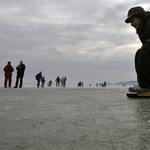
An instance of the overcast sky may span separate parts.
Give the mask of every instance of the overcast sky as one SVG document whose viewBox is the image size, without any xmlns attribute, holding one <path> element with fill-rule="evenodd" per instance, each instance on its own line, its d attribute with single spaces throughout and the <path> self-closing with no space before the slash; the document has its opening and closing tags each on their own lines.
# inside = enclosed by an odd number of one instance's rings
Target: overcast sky
<svg viewBox="0 0 150 150">
<path fill-rule="evenodd" d="M 0 86 L 3 86 L 4 82 L 4 73 L 3 69 L 9 60 L 14 68 L 12 80 L 12 87 L 15 83 L 16 73 L 16 67 L 19 63 L 21 59 L 26 66 L 24 81 L 24 85 L 32 84 L 36 84 L 35 75 L 41 71 L 46 79 L 46 84 L 50 79 L 54 83 L 57 76 L 61 77 L 66 76 L 67 78 L 67 84 L 76 84 L 80 81 L 84 82 L 85 85 L 100 83 L 105 81 L 113 83 L 124 81 L 136 80 L 136 74 L 134 68 L 134 57 L 136 50 L 140 48 L 141 44 L 134 28 L 129 25 L 131 24 L 126 24 L 124 20 L 126 19 L 128 10 L 134 6 L 141 6 L 146 10 L 150 10 L 149 0 L 132 0 L 128 1 L 124 0 L 79 0 L 74 1 L 70 0 L 0 0 L 0 69 L 1 67 L 0 76 Z"/>
</svg>

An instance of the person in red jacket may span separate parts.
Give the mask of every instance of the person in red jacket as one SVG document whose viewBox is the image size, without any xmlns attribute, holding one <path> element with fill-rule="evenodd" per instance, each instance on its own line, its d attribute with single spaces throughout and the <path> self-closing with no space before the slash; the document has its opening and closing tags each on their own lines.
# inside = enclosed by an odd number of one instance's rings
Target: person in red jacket
<svg viewBox="0 0 150 150">
<path fill-rule="evenodd" d="M 11 87 L 12 77 L 12 73 L 14 70 L 12 66 L 11 67 L 11 63 L 9 60 L 8 63 L 4 68 L 3 71 L 4 69 L 5 75 L 4 87 L 7 88 L 7 81 L 9 81 L 9 85 L 8 83 L 10 89 Z"/>
</svg>

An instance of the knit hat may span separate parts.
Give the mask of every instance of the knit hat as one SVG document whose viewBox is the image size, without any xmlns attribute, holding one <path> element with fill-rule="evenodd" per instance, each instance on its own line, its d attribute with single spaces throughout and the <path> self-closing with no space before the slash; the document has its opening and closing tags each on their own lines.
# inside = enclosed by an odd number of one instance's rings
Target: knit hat
<svg viewBox="0 0 150 150">
<path fill-rule="evenodd" d="M 127 18 L 125 21 L 127 23 L 129 23 L 131 18 L 136 14 L 144 14 L 145 12 L 145 11 L 142 7 L 138 6 L 132 8 L 128 11 Z"/>
<path fill-rule="evenodd" d="M 8 60 L 8 64 L 11 64 L 10 60 L 9 62 Z"/>
</svg>

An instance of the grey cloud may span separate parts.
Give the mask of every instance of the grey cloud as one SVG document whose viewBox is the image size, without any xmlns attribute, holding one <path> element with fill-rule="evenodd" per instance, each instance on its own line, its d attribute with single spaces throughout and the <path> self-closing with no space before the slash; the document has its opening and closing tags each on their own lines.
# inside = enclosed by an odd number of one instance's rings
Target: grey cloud
<svg viewBox="0 0 150 150">
<path fill-rule="evenodd" d="M 8 58 L 13 61 L 14 64 L 18 64 L 18 59 L 26 62 L 28 71 L 26 71 L 27 75 L 29 72 L 33 75 L 32 68 L 35 72 L 43 69 L 46 73 L 47 68 L 50 68 L 49 74 L 58 75 L 60 70 L 62 74 L 66 74 L 72 78 L 77 78 L 83 74 L 89 74 L 86 80 L 92 76 L 94 71 L 98 74 L 93 76 L 98 79 L 100 74 L 97 72 L 103 72 L 107 70 L 121 70 L 124 65 L 124 74 L 129 67 L 132 58 L 130 57 L 131 53 L 127 54 L 128 60 L 121 57 L 125 54 L 121 52 L 115 52 L 111 54 L 111 57 L 102 58 L 101 53 L 103 53 L 119 49 L 119 46 L 125 46 L 129 43 L 137 43 L 138 36 L 129 30 L 130 26 L 124 23 L 128 10 L 132 5 L 136 5 L 134 0 L 129 3 L 123 2 L 88 0 L 79 0 L 75 1 L 65 0 L 33 0 L 29 1 L 23 0 L 12 0 L 14 1 L 6 0 L 0 0 L 1 6 L 0 22 L 1 26 L 0 30 L 1 34 L 1 43 L 0 47 L 1 51 L 1 62 L 6 62 Z M 73 77 L 75 73 L 78 77 Z M 1 63 L 1 68 L 3 68 L 3 64 Z M 116 55 L 118 56 L 116 61 Z"/>
<path fill-rule="evenodd" d="M 56 54 L 63 55 L 63 52 L 58 50 L 57 49 L 53 47 L 48 47 L 50 48 L 47 48 L 46 52 L 50 53 L 51 54 Z"/>
</svg>

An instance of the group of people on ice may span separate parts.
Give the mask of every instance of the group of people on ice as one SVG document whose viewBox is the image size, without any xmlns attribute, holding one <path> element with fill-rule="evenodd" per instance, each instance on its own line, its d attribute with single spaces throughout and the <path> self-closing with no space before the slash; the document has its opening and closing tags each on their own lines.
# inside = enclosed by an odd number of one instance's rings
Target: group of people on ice
<svg viewBox="0 0 150 150">
<path fill-rule="evenodd" d="M 64 87 L 66 87 L 66 82 L 67 78 L 66 77 L 62 77 L 62 78 L 61 80 L 59 76 L 58 76 L 55 81 L 56 83 L 56 87 L 61 87 L 59 86 Z"/>
<path fill-rule="evenodd" d="M 98 84 L 97 82 L 96 86 L 98 87 L 99 84 L 99 87 L 106 87 L 106 80 L 104 83 L 100 83 Z"/>
<path fill-rule="evenodd" d="M 7 84 L 8 82 L 8 87 L 11 88 L 12 78 L 12 73 L 14 70 L 14 68 L 12 66 L 10 61 L 9 60 L 6 66 L 5 66 L 3 70 L 4 70 L 5 74 L 4 87 L 7 88 Z M 24 63 L 23 65 L 23 61 L 20 61 L 20 63 L 16 68 L 17 72 L 16 81 L 14 88 L 17 88 L 18 87 L 19 79 L 20 81 L 19 88 L 22 88 L 23 80 L 25 69 L 26 67 Z M 41 83 L 41 87 L 45 88 L 44 87 L 44 84 L 46 81 L 44 76 L 42 76 L 42 72 L 39 72 L 35 77 L 35 78 L 37 81 L 37 85 L 38 89 L 40 87 L 40 83 Z M 56 83 L 56 87 L 66 87 L 66 82 L 67 78 L 65 77 L 60 78 L 59 76 L 58 76 L 55 81 Z M 83 82 L 80 81 L 78 84 L 78 87 L 83 87 Z M 52 81 L 50 80 L 47 85 L 50 87 L 51 87 L 52 83 Z M 105 84 L 100 85 L 104 87 L 106 86 L 106 82 L 103 83 Z"/>
<path fill-rule="evenodd" d="M 12 80 L 12 73 L 14 70 L 14 68 L 12 66 L 10 61 L 8 61 L 6 66 L 5 66 L 3 70 L 4 72 L 5 79 L 4 80 L 4 87 L 7 88 L 7 87 L 11 88 Z M 18 88 L 18 84 L 19 84 L 19 88 L 22 88 L 23 83 L 23 79 L 26 66 L 25 65 L 24 63 L 23 65 L 23 61 L 20 61 L 20 64 L 17 66 L 16 67 L 17 73 L 16 78 L 16 82 L 14 88 Z M 37 87 L 40 87 L 40 81 L 41 83 L 41 87 L 45 88 L 44 87 L 44 84 L 46 81 L 44 76 L 42 76 L 42 72 L 39 72 L 35 77 L 35 78 L 37 81 Z M 62 77 L 62 79 L 60 79 L 59 75 L 56 79 L 56 88 L 58 85 L 58 88 L 61 84 L 61 87 L 66 87 L 66 82 L 67 78 L 66 77 Z M 48 86 L 50 86 L 51 88 L 52 83 L 51 79 L 48 84 Z M 20 80 L 20 85 L 19 83 Z"/>
<path fill-rule="evenodd" d="M 83 87 L 83 82 L 80 81 L 77 86 L 79 87 Z"/>
<path fill-rule="evenodd" d="M 42 72 L 39 72 L 35 77 L 37 81 L 37 86 L 39 89 L 40 83 L 41 80 L 42 85 L 40 86 L 44 88 L 44 83 L 46 82 L 45 77 L 42 77 Z"/>
<path fill-rule="evenodd" d="M 14 70 L 14 68 L 12 66 L 10 61 L 9 60 L 6 66 L 5 66 L 3 70 L 4 70 L 5 74 L 4 73 L 5 78 L 4 83 L 4 87 L 7 88 L 7 87 L 11 88 L 12 80 L 12 73 Z M 19 79 L 20 79 L 19 89 L 20 88 L 22 88 L 23 80 L 25 69 L 25 64 L 24 66 L 23 61 L 20 61 L 20 63 L 16 68 L 17 72 L 16 81 L 14 88 L 17 88 L 18 87 Z M 8 82 L 8 87 L 7 85 Z"/>
<path fill-rule="evenodd" d="M 42 72 L 39 72 L 35 77 L 37 81 L 37 87 L 41 86 L 40 85 L 40 80 L 42 84 L 41 87 L 44 87 L 44 83 L 46 82 L 45 77 L 42 77 Z M 64 87 L 66 87 L 66 82 L 67 78 L 66 77 L 62 77 L 62 78 L 61 80 L 59 76 L 58 76 L 55 81 L 56 83 L 56 87 L 61 87 L 59 86 Z M 52 81 L 50 80 L 47 85 L 50 87 L 51 87 L 52 83 Z"/>
</svg>

